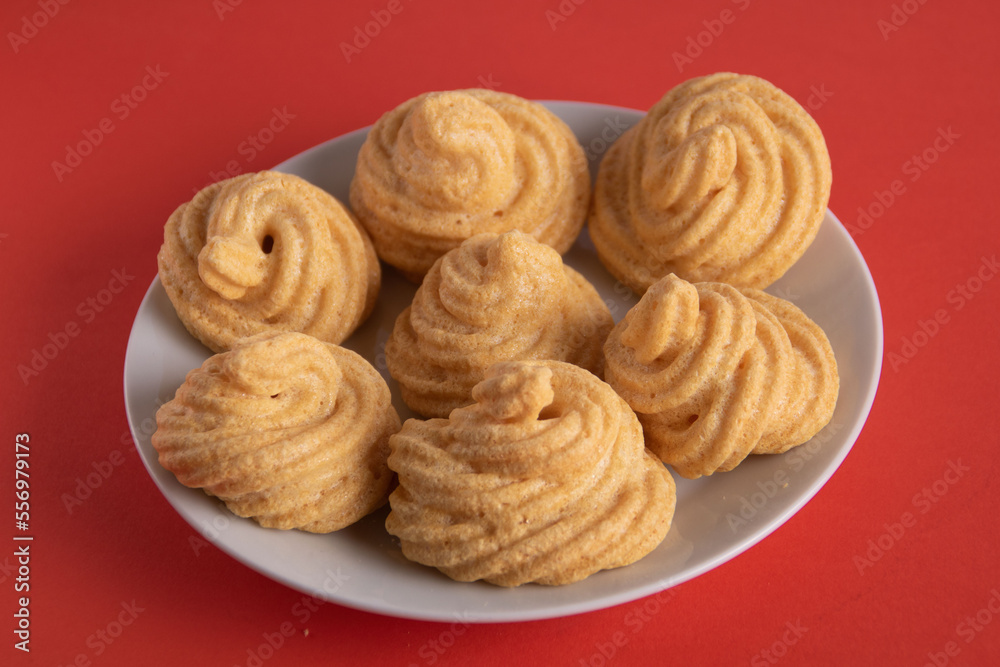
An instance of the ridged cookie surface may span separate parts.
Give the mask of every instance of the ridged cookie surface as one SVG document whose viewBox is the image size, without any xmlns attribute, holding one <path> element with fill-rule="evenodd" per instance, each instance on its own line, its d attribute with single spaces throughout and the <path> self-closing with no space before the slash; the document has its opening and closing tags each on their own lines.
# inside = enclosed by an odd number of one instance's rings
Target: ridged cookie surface
<svg viewBox="0 0 1000 667">
<path fill-rule="evenodd" d="M 472 387 L 482 380 L 488 367 L 501 360 L 548 359 L 570 362 L 601 376 L 603 369 L 603 344 L 614 323 L 610 311 L 592 285 L 582 275 L 565 265 L 556 250 L 517 230 L 501 234 L 481 234 L 470 239 L 438 260 L 417 290 L 413 303 L 399 315 L 385 349 L 390 374 L 399 383 L 403 399 L 412 410 L 425 416 L 445 417 L 455 408 L 472 403 Z"/>
<path fill-rule="evenodd" d="M 265 333 L 240 342 L 233 350 L 212 356 L 199 368 L 190 372 L 173 399 L 157 410 L 157 429 L 151 438 L 161 464 L 186 486 L 200 488 L 224 501 L 233 514 L 252 518 L 265 527 L 327 533 L 348 526 L 385 503 L 393 476 L 387 467 L 388 439 L 401 427 L 385 381 L 369 363 L 352 351 L 297 333 Z"/>
<path fill-rule="evenodd" d="M 166 223 L 163 243 L 158 256 L 159 277 L 181 321 L 190 333 L 215 352 L 227 350 L 240 338 L 268 331 L 300 331 L 332 343 L 341 343 L 371 313 L 380 285 L 380 267 L 370 239 L 350 213 L 332 195 L 296 176 L 266 171 L 239 176 L 208 186 L 174 212 Z"/>
<path fill-rule="evenodd" d="M 839 393 L 839 377 L 833 351 L 823 330 L 793 304 L 752 288 L 739 289 L 723 283 L 689 283 L 670 274 L 653 285 L 610 334 L 605 346 L 607 380 L 636 412 L 645 430 L 647 447 L 684 477 L 692 478 L 733 469 L 750 454 L 779 453 L 810 440 L 831 419 Z"/>
<path fill-rule="evenodd" d="M 449 419 L 407 420 L 401 432 L 391 438 L 389 465 L 399 475 L 399 485 L 390 497 L 391 510 L 385 526 L 400 539 L 405 557 L 432 567 L 459 581 L 483 580 L 506 587 L 534 582 L 553 586 L 578 581 L 598 571 L 628 565 L 652 551 L 667 535 L 675 507 L 675 485 L 666 467 L 644 448 L 641 428 L 632 411 L 608 385 L 589 372 L 564 362 L 539 362 L 506 362 L 494 365 L 474 391 L 476 404 L 453 411 Z"/>
<path fill-rule="evenodd" d="M 794 99 L 763 79 L 723 73 L 689 80 L 668 92 L 637 125 L 626 131 L 604 156 L 599 170 L 589 228 L 600 259 L 614 276 L 640 294 L 659 278 L 672 273 L 692 282 L 715 281 L 763 289 L 783 275 L 813 241 L 825 214 L 831 187 L 831 165 L 823 135 L 814 120 Z"/>
<path fill-rule="evenodd" d="M 573 244 L 585 221 L 590 195 L 590 181 L 585 153 L 570 128 L 544 106 L 510 94 L 481 89 L 426 93 L 407 101 L 381 117 L 371 129 L 359 155 L 350 193 L 351 207 L 371 235 L 380 258 L 417 282 L 441 255 L 478 233 L 520 229 L 563 253 Z"/>
</svg>

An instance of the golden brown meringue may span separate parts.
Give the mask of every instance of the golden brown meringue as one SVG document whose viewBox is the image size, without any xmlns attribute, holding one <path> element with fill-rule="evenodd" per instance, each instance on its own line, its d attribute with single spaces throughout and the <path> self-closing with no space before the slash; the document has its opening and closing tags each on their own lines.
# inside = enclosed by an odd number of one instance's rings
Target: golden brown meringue
<svg viewBox="0 0 1000 667">
<path fill-rule="evenodd" d="M 720 281 L 743 287 L 765 288 L 784 274 L 812 243 L 825 214 L 831 187 L 830 161 L 823 135 L 814 120 L 796 101 L 763 78 L 723 73 L 689 80 L 668 92 L 637 125 L 626 131 L 605 155 L 599 171 L 589 229 L 600 259 L 614 276 L 640 294 L 659 278 L 671 273 L 692 281 Z"/>
<path fill-rule="evenodd" d="M 190 372 L 174 397 L 157 411 L 157 429 L 151 438 L 161 464 L 186 486 L 202 489 L 223 501 L 234 514 L 255 519 L 261 526 L 324 533 L 346 527 L 385 503 L 393 476 L 386 464 L 389 436 L 401 428 L 386 382 L 370 364 L 354 352 L 300 333 L 265 333 L 242 341 L 231 350 L 208 358 L 201 367 Z"/>
<path fill-rule="evenodd" d="M 370 239 L 350 213 L 328 193 L 296 176 L 266 171 L 239 176 L 208 186 L 174 212 L 166 223 L 163 243 L 158 256 L 159 277 L 182 322 L 192 335 L 216 352 L 230 348 L 238 339 L 267 331 L 301 331 L 331 343 L 340 343 L 371 313 L 380 284 L 380 267 Z"/>
<path fill-rule="evenodd" d="M 407 420 L 401 432 L 391 437 L 389 465 L 399 476 L 399 487 L 391 494 L 387 530 L 399 538 L 406 558 L 436 568 L 458 581 L 483 580 L 506 587 L 532 582 L 554 586 L 580 580 L 598 571 L 632 564 L 653 550 L 668 533 L 675 505 L 675 485 L 668 471 L 643 445 L 641 427 L 624 401 L 593 374 L 562 361 L 496 363 L 474 390 L 476 404 L 453 411 L 449 419 Z"/>
<path fill-rule="evenodd" d="M 590 180 L 585 153 L 570 128 L 542 105 L 505 93 L 480 89 L 425 93 L 386 113 L 375 123 L 362 147 L 350 191 L 350 205 L 372 237 L 379 257 L 416 282 L 428 271 L 436 259 L 477 233 L 522 230 L 563 253 L 571 246 L 582 228 L 590 199 Z"/>
<path fill-rule="evenodd" d="M 403 399 L 411 409 L 425 416 L 446 417 L 452 409 L 472 403 L 472 387 L 482 380 L 488 367 L 498 361 L 528 359 L 550 359 L 571 362 L 601 376 L 603 368 L 602 345 L 614 323 L 608 308 L 595 289 L 582 275 L 564 264 L 559 254 L 552 248 L 517 230 L 501 234 L 479 234 L 437 260 L 417 291 L 412 304 L 399 315 L 385 349 L 389 373 L 399 383 Z"/>
<path fill-rule="evenodd" d="M 689 283 L 671 274 L 655 283 L 610 334 L 605 345 L 607 380 L 636 412 L 644 428 L 647 447 L 684 477 L 693 478 L 735 468 L 750 453 L 780 453 L 807 441 L 831 420 L 839 390 L 839 377 L 833 351 L 823 330 L 791 303 L 753 288 L 738 289 L 723 283 Z"/>
</svg>

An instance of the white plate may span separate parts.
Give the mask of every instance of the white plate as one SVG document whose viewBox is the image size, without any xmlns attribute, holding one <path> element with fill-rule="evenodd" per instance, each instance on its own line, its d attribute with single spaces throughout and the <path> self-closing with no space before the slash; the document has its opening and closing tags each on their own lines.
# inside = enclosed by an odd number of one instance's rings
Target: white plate
<svg viewBox="0 0 1000 667">
<path fill-rule="evenodd" d="M 508 590 L 483 583 L 456 583 L 433 569 L 407 561 L 384 527 L 386 508 L 335 534 L 322 535 L 266 529 L 230 514 L 218 500 L 179 484 L 172 474 L 160 467 L 150 441 L 157 407 L 171 398 L 186 374 L 210 354 L 184 330 L 158 280 L 154 280 L 138 310 L 128 344 L 124 372 L 125 403 L 133 436 L 146 468 L 168 501 L 204 538 L 257 571 L 302 592 L 343 605 L 394 616 L 453 622 L 502 622 L 558 617 L 604 608 L 653 594 L 704 573 L 745 551 L 795 514 L 834 473 L 856 440 L 872 405 L 880 373 L 883 344 L 882 319 L 875 287 L 862 256 L 840 222 L 828 211 L 815 241 L 800 261 L 768 291 L 795 302 L 827 332 L 841 373 L 840 397 L 831 423 L 809 443 L 778 456 L 752 456 L 734 471 L 691 482 L 676 475 L 678 498 L 674 523 L 665 541 L 647 557 L 628 567 L 598 573 L 584 581 L 561 587 L 530 585 Z M 356 156 L 368 130 L 359 130 L 312 148 L 274 168 L 302 176 L 346 202 Z M 382 352 L 396 315 L 409 303 L 415 288 L 387 270 L 375 314 L 345 344 L 372 361 L 390 382 L 402 418 L 410 416 L 387 372 Z M 593 170 L 610 141 L 643 115 L 635 110 L 571 102 L 546 102 L 576 133 L 591 160 Z M 588 276 L 611 306 L 617 321 L 635 301 L 631 294 L 624 295 L 598 261 L 586 232 L 567 256 L 567 262 Z"/>
</svg>

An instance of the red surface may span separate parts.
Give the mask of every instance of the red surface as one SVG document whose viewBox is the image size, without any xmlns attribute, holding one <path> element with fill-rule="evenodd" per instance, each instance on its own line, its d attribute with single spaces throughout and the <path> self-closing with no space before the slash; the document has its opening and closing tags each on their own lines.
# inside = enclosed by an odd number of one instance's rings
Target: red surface
<svg viewBox="0 0 1000 667">
<path fill-rule="evenodd" d="M 0 8 L 3 142 L 0 268 L 3 299 L 3 450 L 0 465 L 6 519 L 0 554 L 0 664 L 254 665 L 364 664 L 719 665 L 996 664 L 1000 643 L 997 431 L 999 282 L 982 262 L 1000 252 L 996 217 L 1000 8 L 992 2 L 717 0 L 706 3 L 620 2 L 400 2 L 401 11 L 348 62 L 340 46 L 390 3 L 242 3 L 219 15 L 222 2 L 148 3 L 11 0 Z M 824 131 L 835 168 L 831 208 L 850 226 L 898 181 L 894 201 L 855 238 L 871 268 L 884 309 L 886 362 L 870 420 L 839 472 L 798 515 L 749 552 L 663 596 L 555 621 L 463 627 L 388 618 L 327 604 L 309 609 L 303 596 L 244 567 L 212 546 L 192 547 L 193 531 L 162 498 L 137 457 L 128 434 L 121 388 L 123 358 L 132 318 L 153 275 L 164 221 L 176 206 L 229 165 L 241 171 L 264 169 L 322 141 L 373 122 L 383 111 L 422 91 L 488 85 L 526 97 L 590 101 L 645 109 L 685 78 L 725 70 L 757 74 L 805 102 Z M 30 596 L 31 654 L 15 651 L 16 563 L 12 509 L 15 435 L 30 433 L 31 525 Z M 86 134 L 102 140 L 71 172 L 58 177 L 51 166 Z M 242 143 L 269 123 L 275 108 L 295 117 L 256 154 Z M 18 372 L 52 337 L 65 343 L 44 369 L 24 380 Z M 82 502 L 66 505 L 80 481 L 99 468 L 108 475 Z M 710 27 L 718 32 L 696 57 L 679 68 L 674 58 Z M 151 89 L 134 109 L 115 101 L 145 79 Z M 256 649 L 282 627 L 292 633 L 271 656 Z M 942 153 L 934 150 L 936 136 L 950 130 L 956 137 Z M 935 161 L 922 171 L 910 160 L 926 150 Z M 928 337 L 920 326 L 938 314 L 943 323 Z M 962 476 L 946 471 L 960 461 Z"/>
</svg>

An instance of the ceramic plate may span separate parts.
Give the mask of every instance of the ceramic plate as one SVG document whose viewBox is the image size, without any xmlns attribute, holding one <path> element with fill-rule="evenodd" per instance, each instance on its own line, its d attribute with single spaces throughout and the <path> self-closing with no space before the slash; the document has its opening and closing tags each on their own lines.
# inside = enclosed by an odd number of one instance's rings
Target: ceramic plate
<svg viewBox="0 0 1000 667">
<path fill-rule="evenodd" d="M 157 406 L 170 399 L 188 371 L 198 366 L 211 353 L 185 331 L 158 280 L 154 280 L 138 310 L 126 351 L 124 378 L 126 409 L 136 445 L 149 473 L 167 500 L 202 536 L 244 564 L 292 588 L 335 603 L 392 616 L 451 622 L 506 622 L 558 617 L 604 608 L 657 593 L 699 575 L 737 556 L 780 526 L 814 496 L 840 465 L 858 436 L 873 402 L 881 366 L 883 337 L 881 315 L 875 287 L 863 258 L 839 220 L 828 211 L 814 243 L 792 269 L 767 291 L 796 303 L 827 332 L 838 362 L 841 380 L 838 404 L 830 424 L 811 441 L 780 456 L 752 456 L 733 471 L 693 481 L 677 477 L 677 509 L 671 530 L 660 546 L 642 560 L 628 567 L 600 572 L 583 581 L 560 587 L 529 585 L 509 590 L 484 583 L 456 583 L 433 569 L 407 561 L 384 526 L 387 507 L 338 533 L 323 535 L 265 529 L 229 513 L 220 501 L 178 483 L 172 474 L 160 467 L 150 440 Z M 274 168 L 310 180 L 346 203 L 356 157 L 368 130 L 359 130 L 316 146 Z M 410 416 L 386 370 L 383 348 L 397 314 L 411 301 L 415 287 L 386 270 L 376 312 L 345 344 L 370 360 L 388 380 L 402 419 Z M 593 173 L 609 144 L 643 115 L 635 110 L 572 102 L 546 102 L 576 133 L 590 160 Z M 598 261 L 585 231 L 565 260 L 595 283 L 618 321 L 636 299 L 619 287 Z"/>
</svg>

